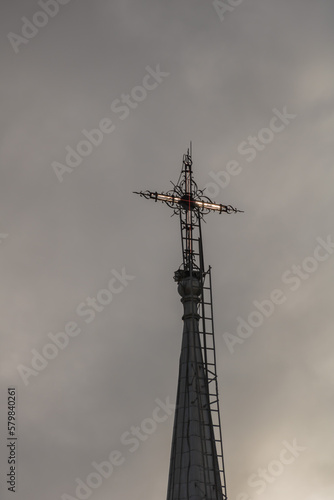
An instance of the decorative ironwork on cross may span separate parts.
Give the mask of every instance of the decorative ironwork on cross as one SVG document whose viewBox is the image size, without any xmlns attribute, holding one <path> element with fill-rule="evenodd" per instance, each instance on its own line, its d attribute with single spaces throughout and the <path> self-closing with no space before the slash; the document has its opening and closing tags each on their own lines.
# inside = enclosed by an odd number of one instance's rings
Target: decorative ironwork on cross
<svg viewBox="0 0 334 500">
<path fill-rule="evenodd" d="M 183 258 L 183 271 L 189 273 L 196 270 L 204 272 L 204 268 L 201 239 L 201 232 L 200 221 L 204 220 L 204 216 L 210 212 L 225 213 L 230 214 L 244 211 L 237 209 L 230 205 L 217 204 L 204 194 L 204 190 L 198 188 L 197 184 L 193 178 L 191 146 L 183 157 L 182 169 L 177 184 L 171 182 L 174 188 L 166 192 L 154 192 L 147 190 L 146 191 L 134 192 L 142 197 L 156 201 L 161 201 L 173 209 L 173 215 L 180 215 Z M 178 281 L 185 275 L 178 270 L 175 275 L 175 280 Z M 195 246 L 197 242 L 199 247 L 196 253 Z"/>
<path fill-rule="evenodd" d="M 170 207 L 174 209 L 174 213 L 179 214 L 181 210 L 187 211 L 190 210 L 197 210 L 197 214 L 202 218 L 206 214 L 212 211 L 220 213 L 224 212 L 229 214 L 243 211 L 237 209 L 230 205 L 219 204 L 212 202 L 210 198 L 204 195 L 204 190 L 199 189 L 193 178 L 191 153 L 188 148 L 187 154 L 183 155 L 183 167 L 177 184 L 172 183 L 174 187 L 173 189 L 166 192 L 152 192 L 148 190 L 134 193 L 146 198 L 164 202 Z"/>
</svg>

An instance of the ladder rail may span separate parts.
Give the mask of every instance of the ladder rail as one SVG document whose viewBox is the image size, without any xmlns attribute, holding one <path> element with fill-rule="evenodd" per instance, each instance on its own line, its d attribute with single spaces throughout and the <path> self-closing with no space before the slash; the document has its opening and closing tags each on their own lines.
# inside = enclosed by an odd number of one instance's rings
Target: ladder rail
<svg viewBox="0 0 334 500">
<path fill-rule="evenodd" d="M 212 280 L 211 282 L 211 265 L 208 269 L 204 274 L 203 282 L 201 304 L 200 335 L 203 342 L 202 346 L 204 365 L 207 377 L 209 389 L 210 408 L 212 417 L 212 427 L 213 425 L 220 475 L 221 473 L 223 500 L 227 500 L 226 482 L 223 447 L 223 443 L 221 425 L 221 420 L 219 404 L 217 368 L 214 330 L 213 313 Z M 207 332 L 206 322 L 209 320 L 211 328 Z M 211 343 L 212 347 L 208 347 L 208 338 L 211 338 Z M 205 307 L 205 306 L 209 306 L 209 317 Z M 205 286 L 205 279 L 208 278 L 209 284 Z M 213 385 L 212 389 L 209 388 Z"/>
</svg>

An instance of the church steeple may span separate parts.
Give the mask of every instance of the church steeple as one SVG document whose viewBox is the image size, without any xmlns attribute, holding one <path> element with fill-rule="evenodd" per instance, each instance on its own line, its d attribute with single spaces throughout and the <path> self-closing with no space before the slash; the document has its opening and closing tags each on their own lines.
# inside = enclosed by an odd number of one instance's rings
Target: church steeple
<svg viewBox="0 0 334 500">
<path fill-rule="evenodd" d="M 160 193 L 148 191 L 136 193 L 146 198 L 162 201 L 172 208 L 180 218 L 181 236 L 183 260 L 181 265 L 174 276 L 184 309 L 183 320 L 184 324 L 179 369 L 179 375 L 168 484 L 167 500 L 227 500 L 218 394 L 212 301 L 211 268 L 205 270 L 202 241 L 201 220 L 205 214 L 214 211 L 220 213 L 234 213 L 240 211 L 232 207 L 214 203 L 199 189 L 193 178 L 191 153 L 189 150 L 183 158 L 182 170 L 178 181 L 168 193 Z"/>
</svg>

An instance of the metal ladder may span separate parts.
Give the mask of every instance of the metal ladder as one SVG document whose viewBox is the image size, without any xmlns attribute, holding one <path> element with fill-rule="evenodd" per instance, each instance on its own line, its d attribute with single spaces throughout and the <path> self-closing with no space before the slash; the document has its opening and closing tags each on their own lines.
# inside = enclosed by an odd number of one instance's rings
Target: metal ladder
<svg viewBox="0 0 334 500">
<path fill-rule="evenodd" d="M 221 477 L 223 500 L 227 500 L 225 471 L 222 440 L 221 423 L 219 406 L 218 387 L 216 363 L 215 341 L 214 332 L 213 309 L 212 293 L 211 270 L 210 266 L 207 271 L 203 274 L 203 278 L 202 293 L 200 307 L 200 336 L 204 366 L 207 377 L 209 392 L 210 407 L 212 419 L 212 424 L 214 431 L 214 437 L 218 460 L 219 470 Z"/>
</svg>

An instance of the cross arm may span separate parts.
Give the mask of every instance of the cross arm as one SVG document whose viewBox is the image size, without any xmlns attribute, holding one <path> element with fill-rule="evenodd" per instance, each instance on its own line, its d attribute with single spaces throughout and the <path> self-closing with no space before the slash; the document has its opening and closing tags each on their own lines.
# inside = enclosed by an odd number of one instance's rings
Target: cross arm
<svg viewBox="0 0 334 500">
<path fill-rule="evenodd" d="M 175 204 L 180 203 L 181 199 L 182 198 L 178 196 L 161 193 L 146 191 L 145 192 L 141 191 L 139 192 L 135 192 L 133 193 L 138 194 L 143 197 L 147 199 L 153 199 L 156 201 L 161 201 L 167 203 Z"/>
<path fill-rule="evenodd" d="M 186 210 L 193 210 L 197 207 L 201 212 L 206 211 L 214 211 L 220 213 L 232 213 L 243 212 L 240 210 L 236 209 L 230 205 L 225 205 L 213 203 L 207 198 L 206 200 L 193 198 L 191 195 L 187 194 L 181 197 L 174 194 L 170 194 L 160 193 L 148 191 L 141 191 L 139 192 L 133 192 L 147 199 L 152 199 L 156 201 L 160 201 L 165 203 L 171 207 L 182 208 Z"/>
<path fill-rule="evenodd" d="M 201 200 L 195 200 L 193 201 L 194 205 L 203 210 L 207 210 L 214 211 L 221 213 L 223 212 L 227 213 L 231 213 L 244 212 L 235 208 L 230 205 L 225 205 L 208 202 Z"/>
</svg>

